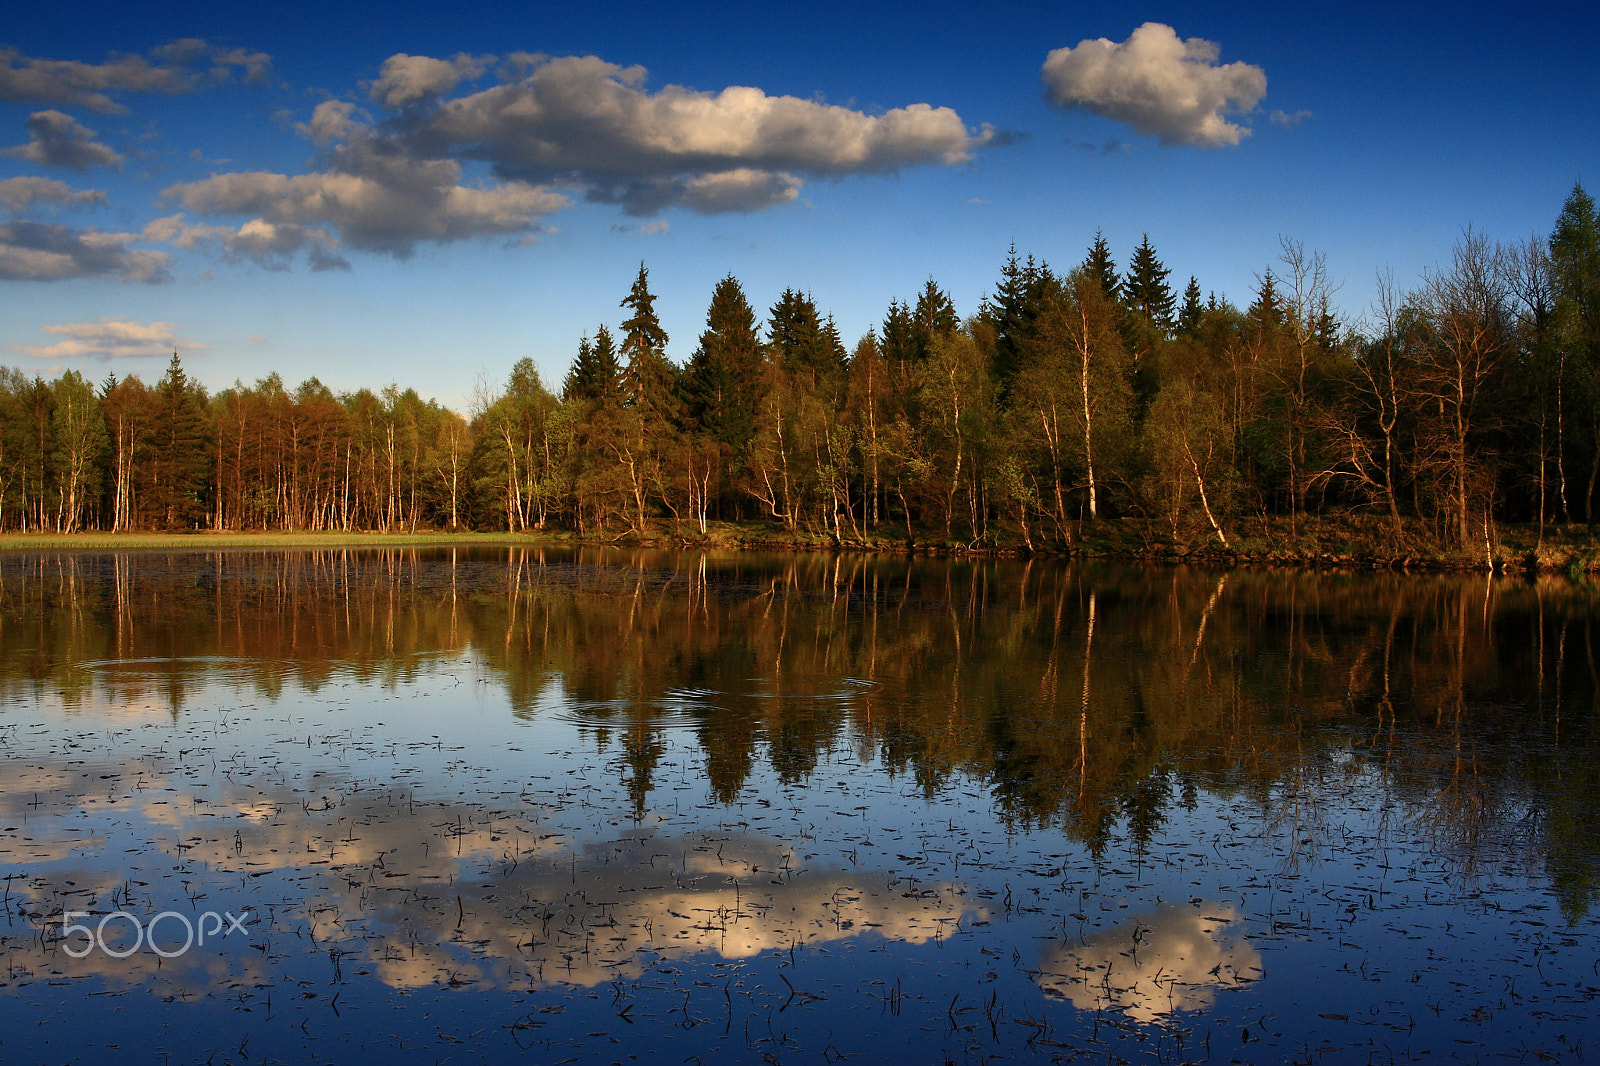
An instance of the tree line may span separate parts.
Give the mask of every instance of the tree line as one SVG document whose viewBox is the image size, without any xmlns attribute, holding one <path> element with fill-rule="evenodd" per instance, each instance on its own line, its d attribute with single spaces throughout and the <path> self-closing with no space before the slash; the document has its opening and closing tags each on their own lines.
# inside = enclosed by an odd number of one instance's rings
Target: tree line
<svg viewBox="0 0 1600 1066">
<path fill-rule="evenodd" d="M 0 528 L 12 530 L 271 530 L 568 529 L 589 535 L 706 534 L 717 521 L 764 521 L 790 534 L 858 544 L 896 539 L 1047 550 L 1072 543 L 1099 518 L 1135 518 L 1180 540 L 1203 537 L 1226 548 L 1250 516 L 1301 521 L 1366 513 L 1449 548 L 1470 546 L 1496 521 L 1593 523 L 1600 480 L 1600 219 L 1593 199 L 1577 184 L 1548 235 L 1502 245 L 1469 227 L 1444 263 L 1404 291 L 1380 276 L 1378 306 L 1361 322 L 1340 318 L 1324 257 L 1287 238 L 1242 308 L 1189 280 L 1180 294 L 1147 235 L 1120 270 L 1103 236 L 1067 271 L 1011 252 L 977 311 L 964 319 L 933 278 L 849 348 L 809 293 L 788 288 L 761 320 L 734 276 L 716 284 L 693 355 L 681 366 L 671 361 L 644 264 L 620 307 L 627 317 L 584 336 L 558 388 L 524 358 L 501 385 L 479 382 L 467 418 L 397 386 L 337 395 L 313 377 L 291 391 L 277 375 L 209 395 L 186 375 L 177 353 L 157 384 L 110 375 L 97 387 L 73 370 L 50 382 L 0 369 Z"/>
</svg>

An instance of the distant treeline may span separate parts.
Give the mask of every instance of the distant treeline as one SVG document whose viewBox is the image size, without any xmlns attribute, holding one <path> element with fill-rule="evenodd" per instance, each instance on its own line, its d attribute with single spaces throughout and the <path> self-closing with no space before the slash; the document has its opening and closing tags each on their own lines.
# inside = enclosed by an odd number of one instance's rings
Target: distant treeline
<svg viewBox="0 0 1600 1066">
<path fill-rule="evenodd" d="M 1446 264 L 1403 291 L 1385 277 L 1370 321 L 1340 320 L 1323 257 L 1288 239 L 1243 310 L 1190 279 L 1180 295 L 1147 237 L 1120 272 L 1102 236 L 1070 271 L 1010 254 L 991 294 L 965 322 L 933 278 L 913 302 L 891 302 L 881 325 L 848 348 L 809 294 L 787 289 L 761 322 L 733 276 L 715 286 L 698 346 L 684 367 L 670 362 L 644 265 L 622 305 L 629 317 L 583 338 L 558 395 L 525 358 L 501 388 L 478 387 L 469 419 L 398 387 L 336 395 L 313 377 L 291 392 L 277 375 L 208 395 L 186 376 L 176 353 L 159 383 L 110 376 L 97 388 L 74 370 L 51 382 L 0 369 L 0 528 L 11 530 L 148 529 L 571 529 L 585 534 L 706 533 L 711 521 L 766 520 L 790 534 L 830 535 L 844 544 L 892 537 L 1035 549 L 1063 546 L 1099 517 L 1138 517 L 1182 539 L 1201 534 L 1226 548 L 1240 518 L 1366 513 L 1425 530 L 1444 548 L 1480 542 L 1493 522 L 1593 521 L 1600 475 L 1600 223 L 1592 197 L 1575 185 L 1548 236 L 1500 246 L 1469 228 Z"/>
</svg>

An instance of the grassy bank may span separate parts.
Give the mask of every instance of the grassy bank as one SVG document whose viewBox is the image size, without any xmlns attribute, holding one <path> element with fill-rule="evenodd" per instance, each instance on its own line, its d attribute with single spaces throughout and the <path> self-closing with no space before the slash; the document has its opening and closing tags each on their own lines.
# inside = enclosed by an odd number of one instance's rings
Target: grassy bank
<svg viewBox="0 0 1600 1066">
<path fill-rule="evenodd" d="M 465 532 L 457 533 L 432 532 L 400 533 L 313 531 L 220 532 L 197 531 L 181 533 L 153 532 L 113 533 L 109 532 L 0 534 L 0 550 L 156 550 L 277 549 L 376 548 L 525 544 L 530 542 L 557 543 L 573 539 L 565 534 L 522 534 Z"/>
<path fill-rule="evenodd" d="M 1035 530 L 1032 551 L 1017 537 L 946 538 L 942 530 L 883 527 L 871 534 L 838 538 L 820 531 L 788 530 L 772 522 L 710 522 L 703 534 L 697 526 L 659 523 L 645 535 L 616 530 L 581 537 L 565 530 L 526 533 L 425 531 L 413 533 L 333 532 L 50 533 L 0 534 L 0 550 L 275 550 L 530 545 L 608 545 L 708 550 L 851 551 L 938 555 L 1041 555 L 1229 565 L 1367 569 L 1600 572 L 1600 544 L 1585 526 L 1491 526 L 1481 540 L 1463 550 L 1442 547 L 1433 532 L 1414 523 L 1397 526 L 1386 520 L 1357 516 L 1345 518 L 1262 518 L 1241 520 L 1226 529 L 1226 545 L 1208 528 L 1179 527 L 1134 518 L 1075 524 L 1064 530 Z"/>
</svg>

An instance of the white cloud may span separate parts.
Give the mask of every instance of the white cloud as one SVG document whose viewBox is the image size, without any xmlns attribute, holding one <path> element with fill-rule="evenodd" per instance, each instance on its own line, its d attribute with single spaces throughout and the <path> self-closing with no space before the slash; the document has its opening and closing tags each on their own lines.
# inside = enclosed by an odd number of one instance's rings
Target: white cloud
<svg viewBox="0 0 1600 1066">
<path fill-rule="evenodd" d="M 102 361 L 113 358 L 160 357 L 179 349 L 187 351 L 203 350 L 206 346 L 194 343 L 177 335 L 172 324 L 165 322 L 141 323 L 119 318 L 104 318 L 97 322 L 46 326 L 41 331 L 66 338 L 54 344 L 33 346 L 11 343 L 9 347 L 20 354 L 34 359 L 94 358 Z"/>
<path fill-rule="evenodd" d="M 953 110 L 917 103 L 876 115 L 740 86 L 712 93 L 672 86 L 648 93 L 643 68 L 617 66 L 592 56 L 556 59 L 518 54 L 501 62 L 492 88 L 450 97 L 463 83 L 486 73 L 495 57 L 458 54 L 449 61 L 400 53 L 390 57 L 366 93 L 385 115 L 376 121 L 347 99 L 322 102 L 296 131 L 323 149 L 321 169 L 308 173 L 233 172 L 168 187 L 163 195 L 196 217 L 228 218 L 227 225 L 188 222 L 178 214 L 151 229 L 176 248 L 211 244 L 269 267 L 284 267 L 302 250 L 319 266 L 343 266 L 340 247 L 408 257 L 418 245 L 499 236 L 524 245 L 546 230 L 542 217 L 572 204 L 563 187 L 593 202 L 619 204 L 629 216 L 650 216 L 672 206 L 706 214 L 757 211 L 797 200 L 805 176 L 842 177 L 853 174 L 894 172 L 905 166 L 961 164 L 980 146 L 1009 143 L 1012 135 L 987 127 L 971 133 Z M 486 162 L 497 181 L 465 183 L 464 166 Z"/>
<path fill-rule="evenodd" d="M 419 101 L 433 98 L 455 90 L 462 81 L 480 77 L 492 60 L 493 56 L 475 57 L 459 53 L 450 61 L 398 53 L 383 62 L 378 81 L 373 84 L 370 91 L 371 98 L 386 107 L 397 108 Z"/>
<path fill-rule="evenodd" d="M 1301 109 L 1291 113 L 1276 109 L 1269 113 L 1269 119 L 1272 123 L 1288 127 L 1294 126 L 1313 117 L 1313 113 L 1309 110 Z"/>
<path fill-rule="evenodd" d="M 1081 41 L 1076 47 L 1051 50 L 1040 72 L 1050 101 L 1064 107 L 1077 107 L 1128 124 L 1141 133 L 1157 136 L 1164 143 L 1212 147 L 1235 145 L 1251 131 L 1222 117 L 1251 111 L 1266 93 L 1266 77 L 1262 68 L 1241 62 L 1218 65 L 1219 45 L 1199 38 L 1180 40 L 1170 26 L 1149 21 L 1138 28 L 1125 42 L 1115 43 L 1104 38 Z"/>
<path fill-rule="evenodd" d="M 0 155 L 23 159 L 41 166 L 55 166 L 84 171 L 94 166 L 119 168 L 123 157 L 109 147 L 96 141 L 97 132 L 81 125 L 69 115 L 56 110 L 45 110 L 30 115 L 26 122 L 30 138 L 28 144 L 0 150 Z"/>
<path fill-rule="evenodd" d="M 316 140 L 332 143 L 327 171 L 294 176 L 264 172 L 236 172 L 169 187 L 163 195 L 202 215 L 254 215 L 233 239 L 232 248 L 260 261 L 301 248 L 333 254 L 331 243 L 314 235 L 337 232 L 341 244 L 361 250 L 385 252 L 404 259 L 420 241 L 447 242 L 493 235 L 522 235 L 536 231 L 539 217 L 569 204 L 561 193 L 515 181 L 483 187 L 461 185 L 461 164 L 451 159 L 427 159 L 410 156 L 355 117 L 351 105 L 331 102 L 320 105 L 302 132 Z M 325 257 L 320 265 L 344 265 Z"/>
<path fill-rule="evenodd" d="M 0 48 L 0 102 L 33 102 L 85 107 L 97 111 L 111 113 L 126 110 L 111 97 L 113 93 L 159 92 L 168 94 L 190 91 L 199 84 L 202 65 L 209 59 L 210 65 L 203 73 L 213 81 L 227 80 L 237 68 L 248 82 L 264 79 L 271 60 L 265 53 L 214 48 L 197 39 L 186 39 L 162 46 L 150 52 L 151 58 L 115 54 L 102 64 L 24 56 L 14 48 Z"/>
<path fill-rule="evenodd" d="M 140 235 L 125 233 L 107 233 L 93 229 L 77 230 L 61 225 L 22 221 L 0 222 L 0 280 L 25 280 L 52 281 L 83 277 L 111 277 L 126 281 L 162 282 L 169 280 L 169 256 L 164 252 L 130 248 L 130 242 L 140 239 Z"/>
<path fill-rule="evenodd" d="M 105 206 L 106 194 L 99 190 L 75 190 L 64 182 L 43 177 L 25 176 L 0 181 L 0 205 L 12 212 L 20 213 L 28 210 L 37 204 L 49 204 L 74 207 Z"/>
<path fill-rule="evenodd" d="M 969 132 L 955 110 L 918 103 L 876 115 L 788 96 L 770 97 L 757 88 L 735 86 L 713 93 L 669 85 L 654 94 L 644 90 L 644 68 L 619 66 L 593 56 L 550 59 L 514 55 L 511 68 L 514 80 L 453 100 L 397 123 L 400 135 L 419 156 L 452 156 L 489 161 L 501 177 L 537 182 L 569 180 L 588 186 L 589 199 L 623 204 L 633 214 L 649 214 L 673 204 L 704 212 L 757 210 L 793 200 L 801 183 L 796 174 L 835 177 L 865 173 L 885 173 L 916 165 L 952 165 L 967 161 L 974 149 L 1006 140 L 1001 131 Z"/>
<path fill-rule="evenodd" d="M 230 261 L 247 259 L 267 269 L 278 270 L 288 269 L 297 253 L 304 252 L 313 270 L 349 269 L 349 264 L 339 253 L 339 241 L 326 229 L 294 224 L 276 224 L 254 218 L 237 227 L 192 224 L 180 213 L 154 220 L 145 227 L 142 235 L 144 239 L 188 250 L 216 245 Z"/>
</svg>

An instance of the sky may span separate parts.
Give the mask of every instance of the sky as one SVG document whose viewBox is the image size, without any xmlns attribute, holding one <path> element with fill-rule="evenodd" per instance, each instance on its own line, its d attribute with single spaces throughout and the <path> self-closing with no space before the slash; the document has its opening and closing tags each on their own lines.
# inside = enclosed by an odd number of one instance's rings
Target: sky
<svg viewBox="0 0 1600 1066">
<path fill-rule="evenodd" d="M 158 380 L 176 348 L 188 373 L 212 391 L 278 374 L 291 388 L 312 375 L 338 392 L 396 384 L 466 413 L 480 384 L 493 388 L 525 357 L 557 391 L 582 336 L 627 317 L 618 305 L 644 264 L 675 362 L 692 356 L 715 283 L 731 273 L 761 316 L 787 287 L 810 293 L 849 346 L 932 277 L 968 316 L 995 287 L 1009 250 L 1070 270 L 1102 231 L 1120 266 L 1146 234 L 1181 292 L 1187 280 L 1243 306 L 1289 240 L 1325 258 L 1337 309 L 1353 325 L 1371 312 L 1382 270 L 1404 291 L 1444 263 L 1467 226 L 1503 242 L 1547 233 L 1576 181 L 1600 187 L 1600 15 L 1545 5 L 950 4 L 890 5 L 419 3 L 224 5 L 177 2 L 22 6 L 0 24 L 0 363 L 49 378 L 66 370 Z"/>
</svg>

